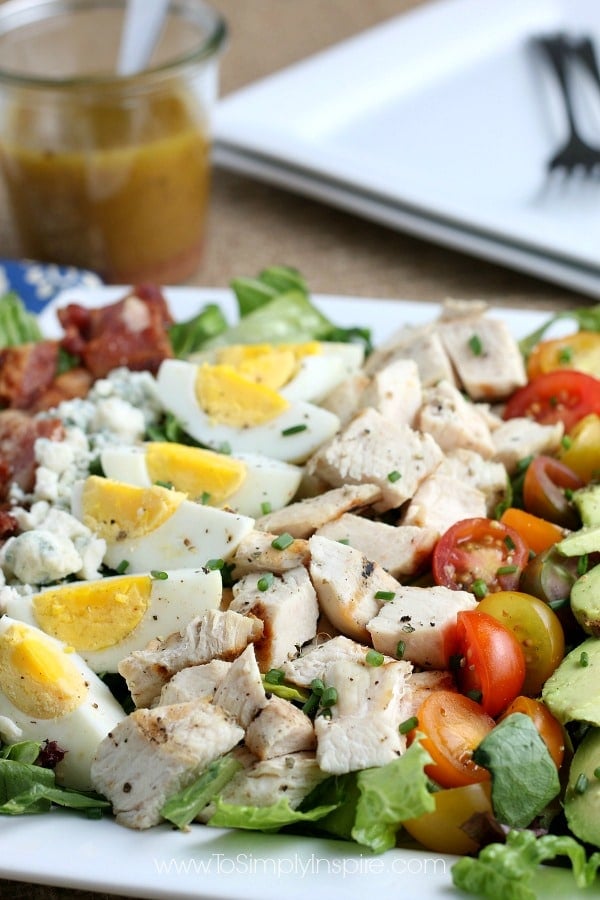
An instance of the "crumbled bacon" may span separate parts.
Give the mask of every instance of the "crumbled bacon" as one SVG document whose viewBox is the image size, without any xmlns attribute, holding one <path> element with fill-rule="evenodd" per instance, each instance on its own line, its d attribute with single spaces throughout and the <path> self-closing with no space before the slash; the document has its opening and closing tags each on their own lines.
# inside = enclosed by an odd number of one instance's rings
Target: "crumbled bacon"
<svg viewBox="0 0 600 900">
<path fill-rule="evenodd" d="M 64 758 L 66 751 L 59 746 L 56 741 L 50 741 L 46 740 L 42 746 L 35 762 L 38 766 L 50 769 L 54 769 Z"/>
<path fill-rule="evenodd" d="M 59 320 L 65 331 L 62 346 L 70 353 L 79 357 L 95 379 L 103 377 L 114 368 L 125 366 L 133 370 L 146 370 L 156 372 L 161 362 L 173 356 L 167 330 L 172 321 L 165 298 L 159 288 L 152 286 L 139 286 L 122 299 L 110 305 L 95 309 L 87 309 L 77 304 L 70 304 L 65 308 L 58 311 Z"/>
<path fill-rule="evenodd" d="M 44 437 L 54 440 L 61 440 L 64 436 L 64 427 L 58 419 L 35 419 L 20 410 L 1 410 L 0 415 L 0 501 L 7 498 L 11 482 L 15 482 L 26 492 L 31 492 L 34 486 L 36 465 L 34 453 L 34 444 L 38 437 Z"/>
<path fill-rule="evenodd" d="M 30 409 L 33 413 L 54 408 L 63 401 L 78 398 L 86 397 L 93 383 L 93 377 L 89 371 L 81 367 L 76 367 L 58 375 L 47 389 L 37 399 Z"/>
<path fill-rule="evenodd" d="M 0 407 L 25 410 L 31 408 L 52 383 L 56 375 L 58 356 L 58 343 L 54 341 L 42 341 L 37 343 L 28 343 L 17 346 L 6 347 L 0 351 Z"/>
</svg>

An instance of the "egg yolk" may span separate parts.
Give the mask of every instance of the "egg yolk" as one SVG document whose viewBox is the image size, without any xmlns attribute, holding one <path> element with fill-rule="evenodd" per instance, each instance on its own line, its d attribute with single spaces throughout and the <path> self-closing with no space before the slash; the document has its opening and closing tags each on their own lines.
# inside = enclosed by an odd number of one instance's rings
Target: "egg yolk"
<svg viewBox="0 0 600 900">
<path fill-rule="evenodd" d="M 0 688 L 12 704 L 27 715 L 40 719 L 58 718 L 74 711 L 81 703 L 89 690 L 83 675 L 65 652 L 57 648 L 32 629 L 20 623 L 15 623 L 0 636 Z"/>
<path fill-rule="evenodd" d="M 290 381 L 297 372 L 299 361 L 306 356 L 320 354 L 322 350 L 320 343 L 315 341 L 303 343 L 274 345 L 270 344 L 233 345 L 217 350 L 216 359 L 218 364 L 231 366 L 238 372 L 251 380 L 278 390 Z"/>
<path fill-rule="evenodd" d="M 199 367 L 196 382 L 196 395 L 200 408 L 216 423 L 237 428 L 248 428 L 266 423 L 280 415 L 289 407 L 289 402 L 273 389 L 263 384 L 259 384 L 239 374 L 233 367 L 224 365 L 211 365 L 206 363 Z"/>
<path fill-rule="evenodd" d="M 108 542 L 112 543 L 123 540 L 139 538 L 155 530 L 167 521 L 186 498 L 184 493 L 155 485 L 151 487 L 140 487 L 97 476 L 90 476 L 84 483 L 82 494 L 82 504 L 83 522 L 93 531 Z"/>
<path fill-rule="evenodd" d="M 135 629 L 143 618 L 149 607 L 153 581 L 146 575 L 106 579 L 80 584 L 74 584 L 46 590 L 35 596 L 32 601 L 36 622 L 43 631 L 72 646 L 79 652 L 100 650 L 117 645 Z"/>
<path fill-rule="evenodd" d="M 186 492 L 191 499 L 201 499 L 205 493 L 209 495 L 208 503 L 216 505 L 222 504 L 241 487 L 246 477 L 246 466 L 242 461 L 233 459 L 229 456 L 201 448 L 166 442 L 153 442 L 146 445 L 146 465 L 150 479 L 154 482 L 170 482 L 176 490 Z"/>
</svg>

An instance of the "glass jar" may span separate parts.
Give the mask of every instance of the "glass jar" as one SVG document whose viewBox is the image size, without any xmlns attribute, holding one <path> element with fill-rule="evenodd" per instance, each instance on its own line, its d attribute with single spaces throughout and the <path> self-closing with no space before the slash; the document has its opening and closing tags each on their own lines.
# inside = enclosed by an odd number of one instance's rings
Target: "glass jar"
<svg viewBox="0 0 600 900">
<path fill-rule="evenodd" d="M 22 257 L 92 269 L 107 281 L 126 284 L 147 280 L 163 283 L 183 281 L 197 269 L 201 258 L 209 190 L 211 113 L 217 93 L 219 55 L 227 29 L 220 15 L 201 0 L 171 0 L 164 29 L 147 68 L 138 74 L 119 77 L 116 71 L 126 0 L 8 0 L 0 6 L 0 170 L 4 178 L 10 224 Z"/>
</svg>

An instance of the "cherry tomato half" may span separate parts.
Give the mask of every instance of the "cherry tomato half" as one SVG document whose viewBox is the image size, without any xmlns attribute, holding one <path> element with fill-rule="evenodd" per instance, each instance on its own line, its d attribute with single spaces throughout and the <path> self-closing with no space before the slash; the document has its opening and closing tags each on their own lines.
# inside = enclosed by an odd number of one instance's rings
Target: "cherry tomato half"
<svg viewBox="0 0 600 900">
<path fill-rule="evenodd" d="M 492 615 L 477 609 L 459 612 L 457 616 L 457 645 L 460 662 L 455 671 L 456 681 L 461 691 L 471 697 L 478 697 L 483 712 L 491 716 L 497 716 L 522 690 L 526 672 L 526 663 L 521 644 L 513 632 Z"/>
<path fill-rule="evenodd" d="M 435 852 L 462 855 L 476 853 L 480 846 L 461 828 L 476 813 L 492 814 L 490 782 L 481 782 L 473 784 L 437 791 L 432 794 L 436 805 L 434 810 L 419 817 L 402 823 L 406 831 L 426 848 Z"/>
<path fill-rule="evenodd" d="M 525 676 L 521 691 L 525 695 L 532 697 L 538 696 L 545 682 L 555 670 L 564 657 L 565 647 L 564 633 L 558 617 L 546 603 L 536 597 L 516 591 L 509 591 L 491 594 L 484 598 L 477 607 L 478 611 L 487 613 L 496 619 L 512 632 L 520 643 L 525 661 Z"/>
<path fill-rule="evenodd" d="M 584 373 L 570 370 L 557 370 L 540 375 L 515 392 L 507 402 L 504 413 L 504 418 L 525 417 L 531 418 L 542 424 L 550 424 L 562 422 L 567 432 L 583 417 L 592 413 L 600 413 L 600 380 Z"/>
<path fill-rule="evenodd" d="M 595 479 L 600 481 L 600 416 L 591 414 L 580 420 L 571 430 L 568 436 L 569 439 L 559 452 L 559 459 L 580 477 L 586 483 Z"/>
<path fill-rule="evenodd" d="M 600 332 L 580 331 L 567 336 L 543 341 L 536 345 L 530 355 L 527 362 L 527 371 L 529 379 L 533 379 L 541 374 L 559 369 L 573 369 L 584 372 L 600 378 Z"/>
<path fill-rule="evenodd" d="M 517 531 L 521 536 L 530 550 L 537 554 L 542 553 L 562 539 L 565 535 L 563 530 L 553 523 L 520 509 L 510 507 L 504 511 L 500 518 L 501 522 Z"/>
<path fill-rule="evenodd" d="M 530 717 L 548 748 L 550 754 L 557 768 L 561 767 L 564 758 L 565 748 L 565 736 L 562 726 L 542 702 L 525 696 L 518 696 L 509 706 L 500 718 L 501 720 L 514 713 L 522 713 Z"/>
<path fill-rule="evenodd" d="M 422 733 L 421 744 L 429 753 L 433 761 L 426 769 L 427 774 L 439 784 L 446 788 L 457 787 L 489 780 L 491 775 L 488 770 L 477 765 L 472 758 L 473 751 L 495 725 L 494 720 L 484 712 L 479 704 L 467 697 L 454 691 L 436 690 L 430 693 L 421 705 L 417 714 L 418 722 L 418 731 Z"/>
<path fill-rule="evenodd" d="M 577 474 L 560 461 L 551 457 L 541 455 L 534 458 L 528 467 L 523 482 L 523 502 L 527 511 L 549 521 L 566 528 L 577 529 L 580 525 L 579 515 L 564 491 L 575 491 L 585 485 Z"/>
<path fill-rule="evenodd" d="M 492 591 L 517 589 L 521 572 L 530 557 L 527 545 L 515 530 L 497 521 L 486 518 L 472 518 L 460 521 L 448 529 L 435 546 L 432 558 L 432 570 L 436 583 L 454 590 L 470 590 L 479 598 Z"/>
</svg>

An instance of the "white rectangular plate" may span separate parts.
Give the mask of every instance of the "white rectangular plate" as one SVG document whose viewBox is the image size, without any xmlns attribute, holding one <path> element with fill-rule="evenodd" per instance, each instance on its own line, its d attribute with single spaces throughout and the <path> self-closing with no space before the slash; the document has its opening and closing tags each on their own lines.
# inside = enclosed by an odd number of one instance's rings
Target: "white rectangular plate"
<svg viewBox="0 0 600 900">
<path fill-rule="evenodd" d="M 533 36 L 563 30 L 578 34 L 585 31 L 600 42 L 600 8 L 592 0 L 439 0 L 382 24 L 354 38 L 239 91 L 219 102 L 215 124 L 216 163 L 249 173 L 249 160 L 260 177 L 318 197 L 393 226 L 550 278 L 600 296 L 600 181 L 546 177 L 546 162 L 564 138 L 567 124 L 553 80 L 532 44 Z M 598 103 L 586 113 L 600 143 Z"/>
<path fill-rule="evenodd" d="M 77 815 L 58 811 L 46 815 L 0 819 L 0 878 L 125 894 L 131 897 L 209 900 L 300 900 L 363 900 L 366 891 L 384 900 L 399 896 L 432 900 L 464 896 L 453 889 L 450 872 L 453 859 L 438 853 L 398 849 L 376 857 L 357 845 L 337 841 L 285 835 L 268 835 L 195 826 L 183 834 L 165 825 L 140 833 L 116 825 L 112 820 L 90 821 Z M 430 321 L 440 310 L 435 304 L 345 297 L 315 296 L 315 304 L 338 325 L 370 325 L 375 341 L 381 341 L 403 324 Z M 166 294 L 175 319 L 191 318 L 206 302 L 219 302 L 231 321 L 235 321 L 235 302 L 229 291 L 192 288 L 167 288 Z M 74 301 L 93 308 L 123 296 L 124 287 L 73 289 L 53 300 L 38 319 L 48 337 L 60 334 L 54 310 Z M 548 870 L 535 880 L 540 897 L 574 898 L 577 894 L 569 871 Z M 516 336 L 522 336 L 540 325 L 547 316 L 538 312 L 505 309 L 494 312 L 505 319 Z M 600 896 L 600 889 L 590 895 Z"/>
</svg>

